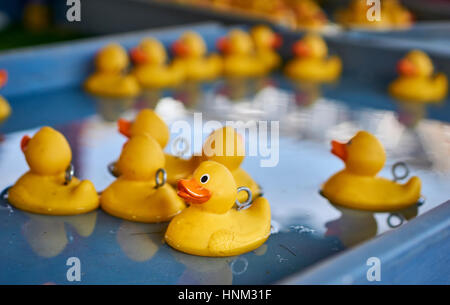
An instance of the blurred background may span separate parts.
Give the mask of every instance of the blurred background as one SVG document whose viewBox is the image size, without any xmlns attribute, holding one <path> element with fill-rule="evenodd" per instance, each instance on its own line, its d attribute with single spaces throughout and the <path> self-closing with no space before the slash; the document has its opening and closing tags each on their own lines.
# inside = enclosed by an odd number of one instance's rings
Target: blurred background
<svg viewBox="0 0 450 305">
<path fill-rule="evenodd" d="M 68 22 L 66 16 L 68 6 L 66 0 L 0 0 L 0 49 L 7 49 L 24 46 L 74 39 L 91 36 L 139 30 L 165 26 L 174 26 L 214 20 L 228 25 L 235 24 L 254 24 L 264 22 L 294 30 L 312 29 L 329 32 L 362 26 L 362 20 L 350 20 L 345 14 L 346 9 L 358 10 L 357 1 L 341 0 L 174 0 L 97 0 L 81 1 L 82 17 L 80 22 Z M 393 17 L 383 23 L 383 29 L 393 29 L 408 26 L 414 23 L 433 22 L 450 20 L 450 0 L 411 0 L 405 1 L 385 0 L 380 2 L 385 13 Z M 360 16 L 365 18 L 365 11 Z"/>
</svg>

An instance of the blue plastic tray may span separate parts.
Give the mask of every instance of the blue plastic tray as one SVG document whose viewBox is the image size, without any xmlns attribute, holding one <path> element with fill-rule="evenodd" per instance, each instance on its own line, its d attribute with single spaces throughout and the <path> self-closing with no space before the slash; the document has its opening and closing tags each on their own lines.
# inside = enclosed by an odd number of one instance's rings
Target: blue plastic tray
<svg viewBox="0 0 450 305">
<path fill-rule="evenodd" d="M 107 164 L 118 156 L 125 139 L 117 133 L 114 121 L 121 116 L 132 117 L 140 107 L 155 107 L 169 124 L 179 119 L 192 120 L 192 112 L 203 112 L 203 119 L 275 120 L 280 122 L 279 165 L 271 168 L 260 168 L 258 157 L 247 157 L 243 166 L 262 186 L 272 208 L 274 233 L 262 247 L 244 255 L 226 258 L 206 258 L 187 255 L 173 250 L 162 241 L 166 224 L 139 224 L 121 220 L 99 211 L 80 216 L 54 217 L 30 214 L 12 208 L 4 201 L 0 207 L 0 283 L 47 283 L 68 284 L 66 274 L 68 257 L 80 258 L 82 271 L 81 284 L 103 283 L 196 284 L 336 283 L 450 283 L 449 264 L 450 203 L 441 204 L 449 199 L 450 172 L 449 153 L 450 110 L 448 98 L 443 104 L 423 107 L 399 104 L 387 96 L 385 86 L 395 77 L 394 64 L 408 49 L 401 47 L 367 47 L 357 41 L 336 37 L 329 37 L 330 51 L 343 57 L 345 68 L 341 81 L 337 84 L 319 87 L 293 83 L 276 74 L 266 78 L 240 83 L 221 80 L 205 85 L 186 85 L 170 91 L 148 93 L 138 99 L 117 101 L 94 98 L 84 93 L 80 87 L 83 80 L 92 69 L 92 59 L 98 49 L 111 41 L 119 42 L 127 48 L 134 46 L 144 37 L 153 36 L 169 44 L 188 28 L 202 33 L 212 51 L 217 38 L 225 34 L 229 28 L 212 23 L 186 27 L 105 37 L 43 47 L 0 53 L 0 67 L 9 70 L 9 83 L 2 91 L 13 107 L 13 115 L 0 128 L 5 138 L 0 145 L 0 190 L 10 185 L 28 169 L 19 147 L 20 138 L 26 133 L 32 134 L 42 125 L 54 126 L 66 135 L 72 147 L 77 176 L 91 179 L 100 191 L 113 181 L 106 169 Z M 388 161 L 382 175 L 390 177 L 390 165 L 397 161 L 407 161 L 412 174 L 420 176 L 423 182 L 424 205 L 393 213 L 371 213 L 338 208 L 319 195 L 320 185 L 343 164 L 329 153 L 329 140 L 334 139 L 348 139 L 357 129 L 366 129 L 377 135 L 387 148 Z M 381 282 L 369 282 L 365 274 L 369 268 L 366 263 L 371 256 L 381 259 Z M 442 54 L 432 54 L 438 69 L 450 75 L 450 58 Z M 290 44 L 299 34 L 284 32 L 286 46 L 281 52 L 287 57 Z M 165 96 L 174 96 L 181 99 L 183 104 L 170 99 L 157 100 Z"/>
</svg>

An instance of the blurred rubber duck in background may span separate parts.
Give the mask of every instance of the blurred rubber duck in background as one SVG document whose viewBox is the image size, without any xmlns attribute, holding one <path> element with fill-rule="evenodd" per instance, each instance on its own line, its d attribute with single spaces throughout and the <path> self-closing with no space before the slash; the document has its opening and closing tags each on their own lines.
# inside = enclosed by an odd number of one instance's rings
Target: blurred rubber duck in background
<svg viewBox="0 0 450 305">
<path fill-rule="evenodd" d="M 172 247 L 180 251 L 190 254 L 202 256 L 229 256 L 238 255 L 255 249 L 262 245 L 270 235 L 271 223 L 270 205 L 265 198 L 259 197 L 252 202 L 250 197 L 247 208 L 238 210 L 234 206 L 237 200 L 237 186 L 230 171 L 222 164 L 212 161 L 204 161 L 195 171 L 191 180 L 179 180 L 178 185 L 178 195 L 191 205 L 184 210 L 171 221 L 165 235 L 166 242 Z"/>
<path fill-rule="evenodd" d="M 125 49 L 118 44 L 113 43 L 108 45 L 99 51 L 95 59 L 95 65 L 96 71 L 90 76 L 89 76 L 84 85 L 86 90 L 92 94 L 106 97 L 121 98 L 129 98 L 137 96 L 140 92 L 140 87 L 135 77 L 126 73 L 129 63 L 128 55 Z"/>
<path fill-rule="evenodd" d="M 185 78 L 184 66 L 180 62 L 168 64 L 167 53 L 163 44 L 159 40 L 152 38 L 146 38 L 141 41 L 139 45 L 131 50 L 131 58 L 135 65 L 132 73 L 137 79 L 142 87 L 149 89 L 158 89 L 166 87 L 172 87 L 181 83 Z"/>
<path fill-rule="evenodd" d="M 340 143 L 336 141 L 332 141 L 332 148 L 331 152 L 343 160 L 345 164 L 345 168 L 334 175 L 322 186 L 322 193 L 331 203 L 350 208 L 374 211 L 386 211 L 399 210 L 418 203 L 421 195 L 421 182 L 419 178 L 414 176 L 406 184 L 401 184 L 375 175 L 383 168 L 386 158 L 385 152 L 382 145 L 375 136 L 365 131 L 359 131 L 351 140 L 346 143 Z"/>
<path fill-rule="evenodd" d="M 4 97 L 0 95 L 0 123 L 10 116 L 11 112 L 11 108 L 8 102 Z M 5 70 L 0 70 L 0 88 L 1 88 L 6 84 L 8 77 L 7 71 Z"/>
<path fill-rule="evenodd" d="M 73 169 L 71 165 L 72 154 L 71 149 L 66 139 L 62 134 L 50 127 L 43 127 L 31 138 L 25 135 L 21 142 L 21 147 L 30 168 L 30 170 L 17 180 L 17 182 L 8 190 L 8 201 L 14 206 L 20 209 L 31 212 L 40 214 L 57 215 L 72 215 L 84 213 L 91 211 L 97 208 L 99 204 L 99 198 L 92 182 L 85 180 L 81 181 L 73 176 Z"/>
<path fill-rule="evenodd" d="M 329 23 L 327 16 L 320 6 L 315 1 L 311 0 L 285 0 L 292 8 L 295 16 L 297 28 L 299 29 L 316 30 L 320 30 Z"/>
<path fill-rule="evenodd" d="M 129 121 L 121 118 L 118 122 L 118 128 L 120 133 L 129 138 L 138 135 L 148 135 L 154 138 L 163 150 L 169 141 L 170 133 L 168 126 L 152 109 L 144 109 L 139 112 L 134 121 Z M 164 154 L 165 158 L 165 169 L 167 173 L 167 182 L 172 185 L 175 185 L 178 180 L 190 176 L 198 164 L 196 160 L 192 159 L 186 160 L 170 154 Z"/>
<path fill-rule="evenodd" d="M 260 25 L 252 28 L 250 32 L 252 38 L 256 49 L 256 53 L 258 58 L 265 64 L 270 71 L 279 67 L 281 63 L 281 58 L 275 50 L 282 46 L 282 38 L 280 34 L 274 33 L 270 27 L 264 25 Z"/>
<path fill-rule="evenodd" d="M 102 209 L 114 216 L 125 219 L 138 222 L 146 222 L 150 223 L 167 221 L 180 212 L 185 206 L 182 200 L 177 196 L 175 191 L 169 184 L 165 183 L 165 171 L 164 173 L 165 159 L 164 154 L 158 142 L 149 135 L 140 134 L 132 136 L 126 143 L 123 148 L 120 156 L 115 166 L 120 175 L 115 181 L 102 192 L 100 199 Z"/>
<path fill-rule="evenodd" d="M 342 68 L 342 62 L 338 56 L 328 56 L 328 48 L 326 43 L 318 34 L 307 34 L 300 40 L 295 43 L 292 49 L 295 57 L 287 63 L 284 71 L 287 76 L 296 79 L 314 82 L 331 82 L 335 80 L 340 76 Z"/>
<path fill-rule="evenodd" d="M 400 100 L 418 102 L 438 102 L 446 97 L 448 89 L 448 81 L 446 75 L 442 73 L 433 74 L 434 69 L 432 61 L 425 52 L 418 50 L 413 50 L 398 62 L 397 69 L 400 76 L 389 85 L 389 93 L 394 97 Z"/>
<path fill-rule="evenodd" d="M 249 34 L 239 29 L 234 29 L 229 32 L 227 36 L 220 39 L 217 43 L 217 47 L 222 53 L 224 57 L 223 67 L 225 76 L 230 77 L 253 77 L 262 76 L 268 73 L 267 65 L 261 64 L 260 60 L 256 55 L 254 44 Z"/>
<path fill-rule="evenodd" d="M 203 81 L 212 80 L 220 76 L 222 72 L 222 58 L 217 54 L 212 54 L 206 57 L 207 49 L 204 39 L 197 33 L 192 31 L 186 31 L 179 39 L 172 44 L 172 50 L 175 55 L 174 64 L 180 64 L 184 67 L 186 79 L 192 81 Z"/>
<path fill-rule="evenodd" d="M 402 28 L 406 28 L 412 25 L 413 21 L 413 15 L 397 0 L 385 0 L 381 1 L 379 20 L 368 20 L 367 15 L 371 13 L 367 11 L 376 4 L 371 4 L 365 0 L 352 0 L 347 8 L 341 9 L 336 12 L 335 19 L 341 24 L 345 26 L 358 28 L 377 29 Z"/>
</svg>

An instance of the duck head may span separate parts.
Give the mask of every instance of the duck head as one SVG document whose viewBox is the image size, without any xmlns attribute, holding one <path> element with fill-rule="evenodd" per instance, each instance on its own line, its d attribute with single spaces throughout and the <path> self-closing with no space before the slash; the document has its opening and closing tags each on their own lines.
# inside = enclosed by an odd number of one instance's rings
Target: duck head
<svg viewBox="0 0 450 305">
<path fill-rule="evenodd" d="M 207 51 L 207 48 L 205 42 L 201 36 L 197 33 L 192 31 L 187 31 L 176 41 L 172 45 L 172 49 L 175 55 L 181 57 L 190 57 L 199 58 L 205 55 Z"/>
<path fill-rule="evenodd" d="M 135 64 L 140 65 L 150 64 L 151 65 L 162 65 L 166 62 L 167 58 L 167 54 L 165 49 L 163 45 L 159 40 L 152 38 L 143 39 L 139 45 L 131 50 L 130 53 L 132 60 Z"/>
<path fill-rule="evenodd" d="M 8 78 L 8 74 L 6 70 L 2 69 L 0 71 L 0 88 L 2 88 L 7 82 Z"/>
<path fill-rule="evenodd" d="M 270 27 L 263 25 L 259 25 L 251 29 L 251 36 L 254 42 L 257 49 L 275 49 L 281 47 L 282 43 L 282 38 L 280 34 L 274 33 Z"/>
<path fill-rule="evenodd" d="M 237 187 L 231 172 L 223 165 L 214 161 L 203 161 L 194 172 L 193 177 L 188 180 L 180 180 L 177 185 L 178 189 L 178 196 L 179 196 L 196 208 L 200 208 L 209 212 L 221 214 L 226 212 L 232 208 L 237 197 Z"/>
<path fill-rule="evenodd" d="M 225 126 L 225 127 L 218 129 L 211 133 L 203 145 L 202 156 L 203 160 L 209 160 L 218 162 L 226 166 L 230 170 L 234 170 L 238 168 L 242 162 L 245 156 L 245 146 L 242 137 L 237 133 L 235 129 L 229 126 Z"/>
<path fill-rule="evenodd" d="M 332 148 L 331 152 L 344 161 L 347 170 L 355 174 L 371 176 L 375 175 L 383 168 L 386 158 L 384 148 L 377 138 L 371 134 L 365 131 L 359 131 L 351 140 L 346 143 L 342 143 L 335 141 L 331 141 Z"/>
<path fill-rule="evenodd" d="M 142 134 L 146 134 L 154 138 L 160 145 L 163 149 L 167 145 L 169 138 L 169 129 L 165 123 L 153 110 L 149 109 L 142 109 L 138 114 L 133 122 L 123 119 L 118 119 L 118 129 L 120 133 L 129 138 L 136 135 Z"/>
<path fill-rule="evenodd" d="M 320 59 L 326 57 L 328 53 L 328 50 L 326 42 L 319 35 L 315 34 L 307 34 L 300 40 L 296 42 L 293 46 L 293 52 L 297 57 L 316 58 Z"/>
<path fill-rule="evenodd" d="M 151 136 L 145 135 L 137 135 L 132 137 L 125 143 L 120 156 L 116 164 L 117 170 L 121 173 L 121 177 L 128 180 L 148 181 L 149 180 L 155 179 L 155 175 L 158 169 L 164 168 L 165 162 L 164 154 L 161 147 L 156 140 L 154 140 Z"/>
<path fill-rule="evenodd" d="M 31 172 L 41 175 L 56 175 L 64 172 L 69 167 L 72 157 L 71 149 L 65 137 L 59 132 L 50 127 L 43 127 L 31 138 L 27 135 L 22 138 L 21 147 Z"/>
<path fill-rule="evenodd" d="M 252 40 L 249 34 L 240 29 L 236 29 L 230 31 L 227 37 L 220 38 L 217 44 L 217 48 L 224 54 L 242 55 L 249 55 L 254 52 L 254 45 Z"/>
<path fill-rule="evenodd" d="M 119 73 L 128 67 L 129 63 L 128 55 L 126 51 L 123 47 L 118 44 L 110 44 L 105 47 L 98 52 L 96 56 L 95 62 L 96 68 L 99 72 L 114 73 Z"/>
<path fill-rule="evenodd" d="M 419 50 L 413 50 L 407 54 L 404 58 L 399 61 L 397 65 L 397 71 L 401 76 L 412 77 L 418 76 L 423 77 L 430 77 L 433 73 L 434 68 L 431 60 L 428 55 L 424 52 Z"/>
</svg>

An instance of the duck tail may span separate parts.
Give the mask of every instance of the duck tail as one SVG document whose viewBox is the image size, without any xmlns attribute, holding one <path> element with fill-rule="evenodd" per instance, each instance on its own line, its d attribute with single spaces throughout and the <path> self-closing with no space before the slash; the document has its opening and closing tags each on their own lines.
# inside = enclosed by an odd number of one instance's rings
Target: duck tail
<svg viewBox="0 0 450 305">
<path fill-rule="evenodd" d="M 440 89 L 439 95 L 444 96 L 447 94 L 448 88 L 448 81 L 446 75 L 442 74 L 444 73 L 440 73 L 436 75 L 435 80 L 435 84 L 437 88 L 441 88 Z"/>
<path fill-rule="evenodd" d="M 421 194 L 421 181 L 417 176 L 413 176 L 407 183 L 406 182 L 403 186 L 405 189 L 408 196 L 413 202 L 417 202 L 420 198 Z"/>
</svg>

